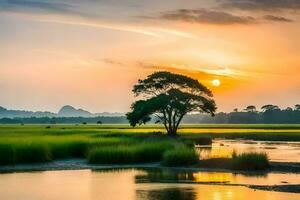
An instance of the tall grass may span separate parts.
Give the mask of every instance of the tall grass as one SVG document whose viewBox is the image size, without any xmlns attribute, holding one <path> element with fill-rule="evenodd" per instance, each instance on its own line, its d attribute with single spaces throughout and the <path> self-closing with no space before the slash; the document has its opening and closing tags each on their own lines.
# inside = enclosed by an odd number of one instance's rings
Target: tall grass
<svg viewBox="0 0 300 200">
<path fill-rule="evenodd" d="M 60 159 L 76 157 L 77 158 L 81 158 L 85 157 L 87 149 L 88 149 L 89 143 L 88 141 L 72 140 L 64 140 L 60 141 L 58 140 L 56 141 L 50 141 L 45 145 L 48 145 L 51 152 L 51 155 L 52 159 Z"/>
<path fill-rule="evenodd" d="M 5 143 L 1 142 L 0 145 L 0 165 L 14 164 L 19 163 L 27 163 L 42 162 L 46 162 L 51 160 L 51 152 L 47 145 L 37 143 L 35 142 L 27 141 L 25 142 L 16 142 L 13 144 Z"/>
<path fill-rule="evenodd" d="M 0 143 L 0 165 L 2 165 L 13 164 L 14 162 L 15 156 L 15 152 L 12 146 L 12 145 L 4 143 Z"/>
<path fill-rule="evenodd" d="M 13 139 L 9 139 L 5 141 L 0 141 L 0 165 L 24 163 L 45 162 L 54 160 L 55 159 L 60 159 L 74 157 L 84 157 L 89 144 L 89 140 L 80 140 L 77 138 L 73 139 L 69 138 L 53 138 L 49 137 L 41 138 L 34 138 L 20 139 L 19 140 Z"/>
<path fill-rule="evenodd" d="M 233 169 L 242 170 L 264 170 L 268 168 L 269 166 L 269 162 L 268 157 L 266 153 L 262 153 L 251 152 L 247 153 L 244 153 L 236 155 L 232 157 L 232 167 Z"/>
<path fill-rule="evenodd" d="M 27 163 L 40 162 L 44 162 L 51 161 L 52 160 L 51 153 L 51 152 L 48 146 L 44 144 L 42 144 L 35 142 L 26 142 L 22 143 L 19 143 L 17 144 L 13 147 L 15 152 L 14 162 L 17 163 Z"/>
<path fill-rule="evenodd" d="M 186 166 L 190 165 L 195 164 L 199 161 L 199 156 L 195 150 L 193 149 L 195 148 L 190 148 L 183 146 L 179 146 L 181 147 L 175 148 L 176 149 L 166 151 L 164 155 L 163 156 L 163 165 L 170 166 Z"/>
<path fill-rule="evenodd" d="M 122 146 L 112 146 L 102 147 L 100 146 L 92 148 L 89 152 L 87 156 L 89 163 L 98 164 L 106 164 L 127 163 L 138 163 L 149 162 L 160 161 L 165 151 L 173 147 L 172 143 L 168 142 L 159 142 L 153 143 L 155 142 L 148 143 L 146 142 L 138 145 Z"/>
</svg>

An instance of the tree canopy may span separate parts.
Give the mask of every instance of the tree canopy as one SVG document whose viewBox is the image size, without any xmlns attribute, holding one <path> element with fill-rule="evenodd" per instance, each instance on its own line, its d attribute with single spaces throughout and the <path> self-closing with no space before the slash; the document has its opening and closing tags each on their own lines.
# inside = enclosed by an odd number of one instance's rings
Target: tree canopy
<svg viewBox="0 0 300 200">
<path fill-rule="evenodd" d="M 208 113 L 214 115 L 216 108 L 212 93 L 208 88 L 201 84 L 198 80 L 182 75 L 164 71 L 156 72 L 150 75 L 145 80 L 139 80 L 132 90 L 136 97 L 140 97 L 140 99 L 133 103 L 131 107 L 132 111 L 126 114 L 131 125 L 134 126 L 144 124 L 150 121 L 151 117 L 155 116 L 157 120 L 157 123 L 162 123 L 165 127 L 169 135 L 176 135 L 178 127 L 184 115 L 191 112 Z"/>
<path fill-rule="evenodd" d="M 265 105 L 261 107 L 261 111 L 262 110 L 266 112 L 276 110 L 280 110 L 280 109 L 277 105 L 267 104 L 269 105 Z"/>
<path fill-rule="evenodd" d="M 247 106 L 244 110 L 248 112 L 255 112 L 256 110 L 256 106 L 252 105 L 248 105 L 250 106 Z"/>
</svg>

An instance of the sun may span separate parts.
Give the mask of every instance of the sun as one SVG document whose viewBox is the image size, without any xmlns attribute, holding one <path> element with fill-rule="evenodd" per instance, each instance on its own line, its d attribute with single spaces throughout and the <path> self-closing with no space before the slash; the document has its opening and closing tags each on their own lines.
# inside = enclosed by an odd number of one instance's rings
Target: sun
<svg viewBox="0 0 300 200">
<path fill-rule="evenodd" d="M 213 86 L 217 87 L 221 85 L 221 81 L 218 79 L 214 79 L 213 81 L 212 79 L 212 84 Z"/>
</svg>

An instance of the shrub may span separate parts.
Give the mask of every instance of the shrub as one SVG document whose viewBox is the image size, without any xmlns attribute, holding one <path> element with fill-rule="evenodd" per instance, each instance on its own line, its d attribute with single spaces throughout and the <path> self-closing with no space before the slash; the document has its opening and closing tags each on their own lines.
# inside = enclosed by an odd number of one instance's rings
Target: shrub
<svg viewBox="0 0 300 200">
<path fill-rule="evenodd" d="M 251 152 L 249 153 L 244 153 L 237 155 L 236 156 L 232 158 L 232 167 L 233 169 L 242 170 L 263 170 L 268 168 L 269 166 L 269 162 L 268 157 L 266 153 L 261 153 Z"/>
<path fill-rule="evenodd" d="M 199 161 L 199 156 L 193 148 L 188 148 L 184 146 L 182 146 L 175 149 L 166 151 L 164 155 L 163 156 L 163 164 L 167 166 L 186 166 L 190 165 L 195 164 Z"/>
<path fill-rule="evenodd" d="M 136 160 L 139 162 L 148 162 L 161 161 L 163 157 L 163 155 L 168 149 L 172 149 L 173 147 L 173 145 L 169 142 L 155 142 L 157 143 L 151 142 L 153 143 L 142 143 L 142 144 L 137 146 L 136 149 Z"/>
</svg>

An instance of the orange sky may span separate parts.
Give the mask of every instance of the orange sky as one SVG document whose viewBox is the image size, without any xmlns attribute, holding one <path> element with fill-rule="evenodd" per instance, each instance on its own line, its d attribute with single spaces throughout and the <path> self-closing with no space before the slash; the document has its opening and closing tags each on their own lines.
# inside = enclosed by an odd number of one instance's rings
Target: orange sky
<svg viewBox="0 0 300 200">
<path fill-rule="evenodd" d="M 191 0 L 157 1 L 151 2 L 143 0 L 133 3 L 129 0 L 119 1 L 87 1 L 69 0 L 64 3 L 52 1 L 27 0 L 23 2 L 0 2 L 0 92 L 0 105 L 14 109 L 44 110 L 57 111 L 62 105 L 69 104 L 95 112 L 105 111 L 116 112 L 127 112 L 133 99 L 131 88 L 138 79 L 158 70 L 167 70 L 193 76 L 213 90 L 219 111 L 227 111 L 253 104 L 259 107 L 265 104 L 276 104 L 283 108 L 300 103 L 300 31 L 298 10 L 300 6 L 293 1 L 249 0 L 241 0 L 239 5 L 230 0 L 208 1 Z M 216 87 L 211 84 L 214 79 L 221 80 L 221 85 Z"/>
</svg>

